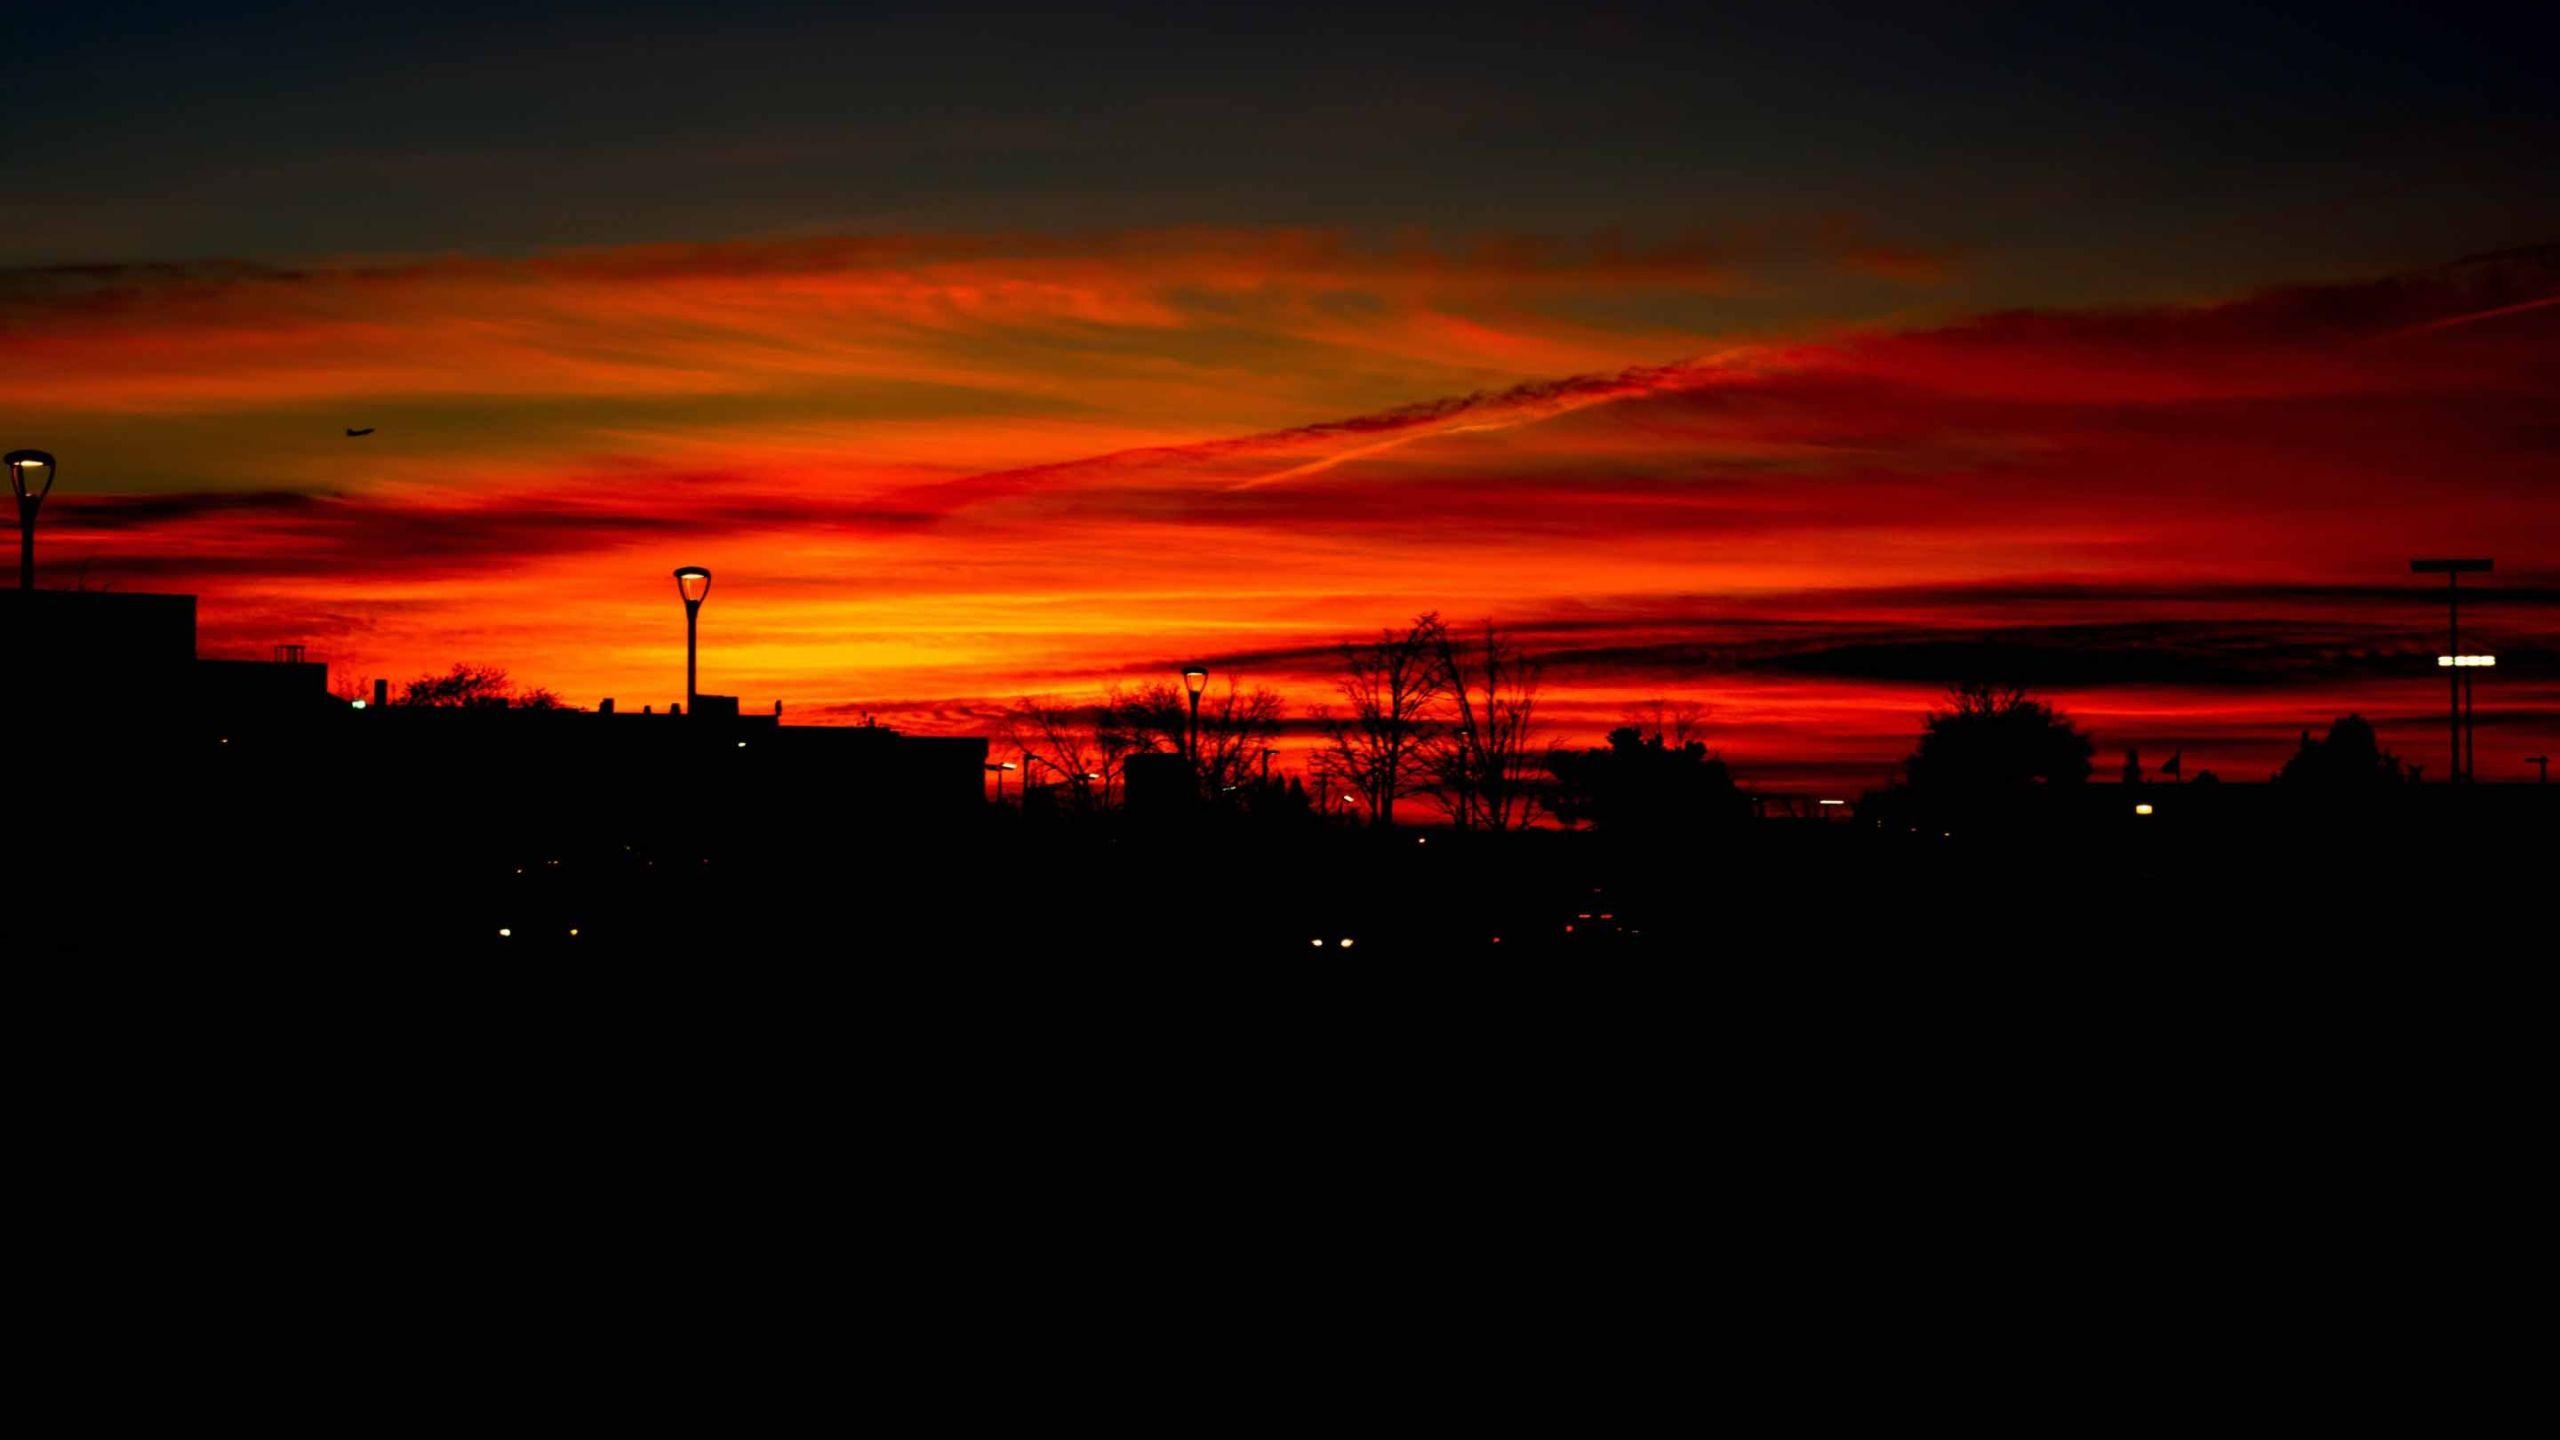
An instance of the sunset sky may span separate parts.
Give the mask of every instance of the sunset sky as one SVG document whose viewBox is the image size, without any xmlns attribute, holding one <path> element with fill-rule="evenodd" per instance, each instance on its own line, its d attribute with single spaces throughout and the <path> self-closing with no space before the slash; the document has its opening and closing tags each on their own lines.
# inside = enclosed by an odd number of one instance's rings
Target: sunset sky
<svg viewBox="0 0 2560 1440">
<path fill-rule="evenodd" d="M 2560 136 L 2544 43 L 2455 13 L 2155 7 L 2105 20 L 2031 8 L 1579 7 L 909 16 L 846 7 L 459 7 L 387 21 L 348 7 L 82 7 L 13 36 L 0 175 L 0 442 L 54 451 L 62 474 L 40 532 L 44 584 L 197 593 L 207 654 L 304 642 L 343 685 L 484 661 L 581 705 L 681 699 L 683 621 L 669 569 L 708 565 L 701 684 L 798 717 L 983 734 L 1016 695 L 1079 700 L 1193 657 L 1306 703 L 1324 698 L 1328 646 L 1424 611 L 1499 624 L 1546 659 L 1549 738 L 1587 744 L 1630 708 L 1694 703 L 1742 776 L 1779 789 L 1877 783 L 1951 680 L 2023 680 L 2120 751 L 2261 779 L 2304 729 L 2361 710 L 2405 757 L 2442 770 L 2441 590 L 2406 572 L 2415 554 L 2494 555 L 2465 634 L 2501 658 L 2478 692 L 2480 778 L 2517 779 L 2560 741 Z"/>
</svg>

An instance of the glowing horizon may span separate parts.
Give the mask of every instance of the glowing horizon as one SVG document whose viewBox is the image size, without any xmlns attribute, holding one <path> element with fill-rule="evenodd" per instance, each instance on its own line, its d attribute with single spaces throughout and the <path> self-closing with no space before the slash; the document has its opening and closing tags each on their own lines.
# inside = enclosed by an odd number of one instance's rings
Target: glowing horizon
<svg viewBox="0 0 2560 1440">
<path fill-rule="evenodd" d="M 302 641 L 344 687 L 485 662 L 581 705 L 681 698 L 683 619 L 665 577 L 681 561 L 721 577 L 702 614 L 702 689 L 807 718 L 986 733 L 1016 695 L 1087 702 L 1114 680 L 1167 677 L 1193 657 L 1306 706 L 1324 698 L 1327 648 L 1432 609 L 1462 624 L 1489 619 L 1547 658 L 1546 737 L 1590 744 L 1622 714 L 1658 701 L 1706 706 L 1709 734 L 1746 778 L 1781 785 L 1883 777 L 1946 682 L 1979 672 L 2025 680 L 2117 750 L 2255 779 L 2304 731 L 2359 710 L 2406 759 L 2439 768 L 2441 608 L 2404 565 L 2421 552 L 2496 554 L 2463 636 L 2502 659 L 2480 711 L 2483 775 L 2560 737 L 2560 506 L 2548 478 L 2560 253 L 2549 247 L 2413 274 L 2198 297 L 2192 303 L 1966 311 L 1939 288 L 1956 264 L 1844 239 L 1788 281 L 1730 247 L 1471 240 L 1368 245 L 1321 231 L 1215 227 L 1068 236 L 938 234 L 591 248 L 512 259 L 20 272 L 0 294 L 0 435 L 64 457 L 39 536 L 43 583 L 196 592 L 208 654 Z M 1722 326 L 1711 301 L 1791 286 L 1813 298 Z"/>
</svg>

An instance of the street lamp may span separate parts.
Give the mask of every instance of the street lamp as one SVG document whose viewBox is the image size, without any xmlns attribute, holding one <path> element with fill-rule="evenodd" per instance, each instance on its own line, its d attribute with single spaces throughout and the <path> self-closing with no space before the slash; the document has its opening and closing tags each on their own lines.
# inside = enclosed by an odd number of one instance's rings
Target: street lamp
<svg viewBox="0 0 2560 1440">
<path fill-rule="evenodd" d="M 2437 656 L 2438 667 L 2453 670 L 2458 687 L 2462 742 L 2461 774 L 2467 778 L 2476 774 L 2476 728 L 2473 717 L 2474 685 L 2472 672 L 2480 668 L 2492 668 L 2497 664 L 2496 656 L 2488 654 L 2455 654 Z"/>
<path fill-rule="evenodd" d="M 1003 798 L 1004 773 L 1017 769 L 1015 762 L 986 763 L 984 768 L 996 775 L 995 803 L 1000 806 Z"/>
<path fill-rule="evenodd" d="M 56 462 L 52 455 L 41 450 L 23 449 L 7 453 L 5 462 L 17 503 L 21 538 L 20 589 L 34 589 L 34 535 L 39 507 L 50 491 L 55 480 Z M 40 468 L 44 474 L 41 488 L 30 489 L 31 473 Z"/>
<path fill-rule="evenodd" d="M 1184 667 L 1181 673 L 1189 695 L 1190 727 L 1188 746 L 1191 759 L 1196 768 L 1198 763 L 1199 709 L 1209 672 L 1206 665 L 1195 663 Z"/>
<path fill-rule="evenodd" d="M 2461 573 L 2484 573 L 2492 570 L 2493 560 L 2486 558 L 2434 558 L 2412 560 L 2409 567 L 2413 573 L 2443 573 L 2447 576 L 2449 616 L 2449 650 L 2455 653 L 2450 657 L 2440 657 L 2440 664 L 2451 668 L 2460 653 L 2458 620 L 2459 604 L 2458 578 Z M 2450 776 L 2456 783 L 2466 778 L 2463 738 L 2463 710 L 2464 676 L 2459 669 L 2449 669 L 2449 713 Z"/>
<path fill-rule="evenodd" d="M 688 713 L 697 712 L 697 667 L 698 613 L 711 585 L 712 575 L 708 569 L 698 566 L 682 566 L 675 569 L 673 574 L 687 613 L 687 663 L 686 702 Z"/>
</svg>

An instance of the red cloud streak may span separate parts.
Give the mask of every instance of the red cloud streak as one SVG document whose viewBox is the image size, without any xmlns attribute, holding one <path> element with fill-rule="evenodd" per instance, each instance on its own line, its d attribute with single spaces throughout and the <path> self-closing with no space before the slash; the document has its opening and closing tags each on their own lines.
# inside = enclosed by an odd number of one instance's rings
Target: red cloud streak
<svg viewBox="0 0 2560 1440">
<path fill-rule="evenodd" d="M 2419 553 L 2494 554 L 2465 638 L 2502 656 L 2477 695 L 2482 778 L 2516 778 L 2560 736 L 2560 250 L 2521 252 L 2368 283 L 2296 288 L 2200 305 L 1719 330 L 1697 307 L 1761 283 L 1730 247 L 1361 246 L 1305 233 L 1174 232 L 1096 240 L 936 237 L 670 249 L 288 273 L 228 268 L 0 276 L 0 425 L 65 459 L 41 537 L 46 583 L 199 592 L 209 651 L 304 640 L 348 681 L 491 661 L 582 703 L 673 699 L 681 683 L 681 617 L 665 574 L 686 561 L 720 576 L 703 618 L 704 686 L 819 717 L 870 714 L 926 729 L 978 729 L 1017 694 L 1076 698 L 1193 655 L 1311 705 L 1328 695 L 1329 645 L 1425 611 L 1500 623 L 1547 657 L 1550 738 L 1581 743 L 1655 698 L 1707 707 L 1710 733 L 1744 773 L 1771 785 L 1839 790 L 1881 780 L 1947 682 L 1980 675 L 2035 684 L 2118 750 L 2254 778 L 2275 767 L 2299 731 L 2357 709 L 2403 754 L 2441 772 L 2440 594 L 2405 571 Z M 1831 256 L 1833 272 L 1935 278 L 1932 258 L 1872 246 Z"/>
</svg>

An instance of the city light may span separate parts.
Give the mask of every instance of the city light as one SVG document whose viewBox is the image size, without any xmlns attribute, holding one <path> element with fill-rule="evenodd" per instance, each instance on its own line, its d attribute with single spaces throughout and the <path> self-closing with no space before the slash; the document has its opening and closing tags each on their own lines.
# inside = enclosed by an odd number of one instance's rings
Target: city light
<svg viewBox="0 0 2560 1440">
<path fill-rule="evenodd" d="M 686 610 L 687 626 L 686 707 L 688 712 L 699 712 L 697 689 L 698 614 L 712 581 L 711 571 L 701 566 L 688 565 L 675 568 L 673 575 Z"/>
<path fill-rule="evenodd" d="M 21 544 L 20 589 L 34 589 L 34 537 L 39 509 L 55 483 L 56 463 L 52 455 L 41 450 L 23 449 L 7 453 L 5 460 L 17 505 Z M 43 471 L 42 486 L 33 486 L 34 471 Z"/>
<path fill-rule="evenodd" d="M 1206 665 L 1195 663 L 1183 667 L 1181 674 L 1189 696 L 1189 724 L 1185 738 L 1186 756 L 1196 765 L 1199 754 L 1199 711 L 1209 672 Z"/>
<path fill-rule="evenodd" d="M 2154 814 L 2154 806 L 2148 803 L 2141 803 L 2134 806 L 2134 813 L 2138 816 L 2149 816 Z"/>
<path fill-rule="evenodd" d="M 2460 655 L 2439 655 L 2436 662 L 2440 668 L 2447 667 L 2494 667 L 2497 662 L 2495 655 L 2481 654 L 2462 654 Z"/>
</svg>

